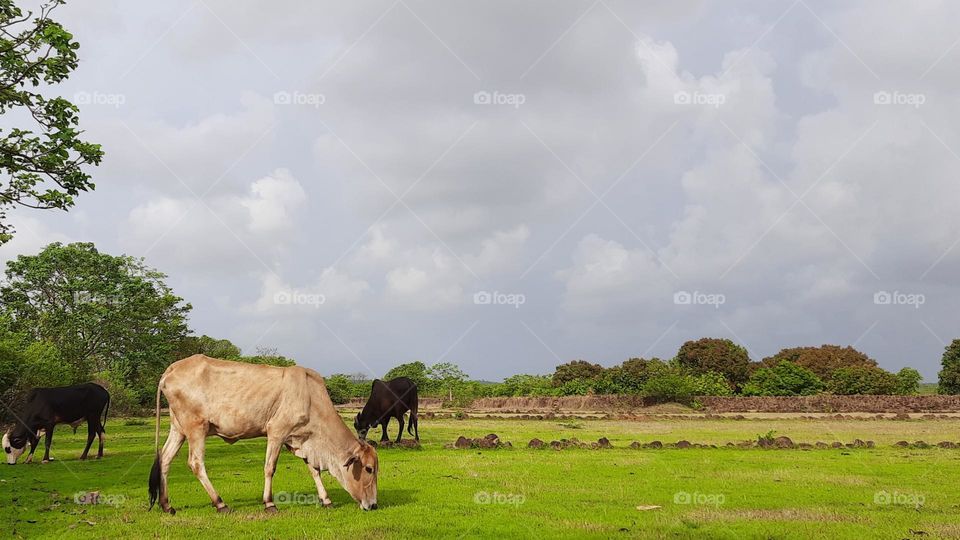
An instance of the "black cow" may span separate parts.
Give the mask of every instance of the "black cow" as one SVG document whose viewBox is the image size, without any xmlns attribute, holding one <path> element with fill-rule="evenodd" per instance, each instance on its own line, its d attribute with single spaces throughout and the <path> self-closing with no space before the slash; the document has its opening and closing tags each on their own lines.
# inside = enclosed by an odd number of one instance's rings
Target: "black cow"
<svg viewBox="0 0 960 540">
<path fill-rule="evenodd" d="M 400 442 L 404 427 L 404 414 L 409 411 L 410 415 L 407 429 L 409 434 L 414 436 L 419 441 L 417 412 L 418 408 L 417 385 L 407 377 L 399 377 L 390 381 L 374 380 L 372 384 L 371 395 L 360 413 L 356 416 L 354 424 L 360 438 L 365 440 L 368 430 L 379 425 L 383 427 L 381 441 L 388 441 L 387 428 L 390 418 L 396 418 L 400 425 L 398 436 L 396 442 Z"/>
<path fill-rule="evenodd" d="M 94 383 L 86 383 L 66 387 L 44 388 L 35 388 L 29 392 L 23 414 L 17 418 L 15 426 L 3 435 L 2 443 L 8 464 L 15 464 L 29 441 L 30 450 L 26 463 L 30 462 L 38 444 L 40 430 L 45 430 L 45 450 L 43 462 L 48 462 L 54 427 L 58 424 L 71 424 L 75 429 L 85 419 L 88 425 L 88 440 L 80 459 L 85 460 L 95 436 L 99 438 L 98 460 L 103 454 L 103 441 L 104 427 L 111 397 L 106 389 Z"/>
</svg>

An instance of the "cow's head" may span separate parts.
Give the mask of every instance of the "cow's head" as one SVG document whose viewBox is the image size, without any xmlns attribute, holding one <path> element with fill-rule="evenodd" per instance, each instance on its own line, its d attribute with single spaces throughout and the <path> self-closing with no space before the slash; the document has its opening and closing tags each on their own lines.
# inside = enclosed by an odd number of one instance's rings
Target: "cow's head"
<svg viewBox="0 0 960 540">
<path fill-rule="evenodd" d="M 355 418 L 354 425 L 356 431 L 359 439 L 364 440 L 369 430 L 378 426 L 379 424 L 379 419 L 375 418 L 372 419 L 368 418 L 364 415 L 364 411 L 359 412 Z"/>
<path fill-rule="evenodd" d="M 17 460 L 25 451 L 28 440 L 27 433 L 23 430 L 15 429 L 4 433 L 2 440 L 2 444 L 6 457 L 7 464 L 11 465 L 16 464 Z"/>
<path fill-rule="evenodd" d="M 359 504 L 363 510 L 372 510 L 377 508 L 377 477 L 379 470 L 378 458 L 375 448 L 363 441 L 358 439 L 358 444 L 340 467 L 332 466 L 330 471 L 340 482 L 344 488 Z"/>
</svg>

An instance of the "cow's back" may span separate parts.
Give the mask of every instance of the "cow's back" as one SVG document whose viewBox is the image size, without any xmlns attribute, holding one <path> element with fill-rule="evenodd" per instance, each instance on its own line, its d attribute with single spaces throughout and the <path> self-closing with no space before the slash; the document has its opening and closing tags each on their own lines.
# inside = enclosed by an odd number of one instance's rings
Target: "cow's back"
<svg viewBox="0 0 960 540">
<path fill-rule="evenodd" d="M 303 368 L 296 367 L 284 368 L 215 359 L 204 355 L 193 355 L 170 365 L 161 378 L 160 387 L 170 404 L 171 416 L 178 422 L 204 421 L 210 424 L 211 433 L 233 438 L 244 438 L 261 436 L 268 422 L 285 403 L 289 404 L 291 395 L 303 392 L 300 388 Z M 307 396 L 300 396 L 295 399 L 305 399 L 310 400 Z"/>
</svg>

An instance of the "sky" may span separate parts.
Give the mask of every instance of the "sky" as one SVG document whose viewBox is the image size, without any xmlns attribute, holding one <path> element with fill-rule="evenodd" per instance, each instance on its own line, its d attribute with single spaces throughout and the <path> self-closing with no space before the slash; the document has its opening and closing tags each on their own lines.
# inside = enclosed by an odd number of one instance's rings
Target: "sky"
<svg viewBox="0 0 960 540">
<path fill-rule="evenodd" d="M 89 0 L 60 6 L 54 15 L 79 41 L 80 67 L 55 90 L 78 105 L 86 138 L 103 145 L 106 156 L 92 172 L 97 187 L 67 212 L 11 211 L 18 235 L 0 249 L 0 262 L 38 251 L 49 242 L 94 242 L 101 251 L 145 258 L 193 308 L 189 322 L 196 333 L 230 339 L 248 352 L 268 346 L 323 374 L 357 372 L 379 376 L 402 361 L 454 362 L 473 378 L 495 380 L 517 373 L 549 373 L 560 363 L 579 358 L 610 366 L 632 357 L 672 357 L 683 342 L 702 337 L 730 338 L 759 360 L 785 347 L 828 344 L 853 345 L 892 371 L 909 365 L 935 381 L 944 345 L 958 336 L 956 309 L 960 300 L 960 132 L 960 3 L 941 1 L 892 2 L 750 1 L 471 1 L 270 2 L 211 0 L 151 2 Z"/>
</svg>

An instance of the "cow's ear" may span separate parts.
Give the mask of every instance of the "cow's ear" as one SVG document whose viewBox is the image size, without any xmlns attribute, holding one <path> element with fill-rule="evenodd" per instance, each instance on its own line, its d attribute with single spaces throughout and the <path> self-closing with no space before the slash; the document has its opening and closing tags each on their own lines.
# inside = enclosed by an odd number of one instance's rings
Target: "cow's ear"
<svg viewBox="0 0 960 540">
<path fill-rule="evenodd" d="M 358 461 L 359 461 L 359 457 L 355 455 L 350 457 L 344 465 L 344 468 L 348 468 L 353 464 Z"/>
</svg>

